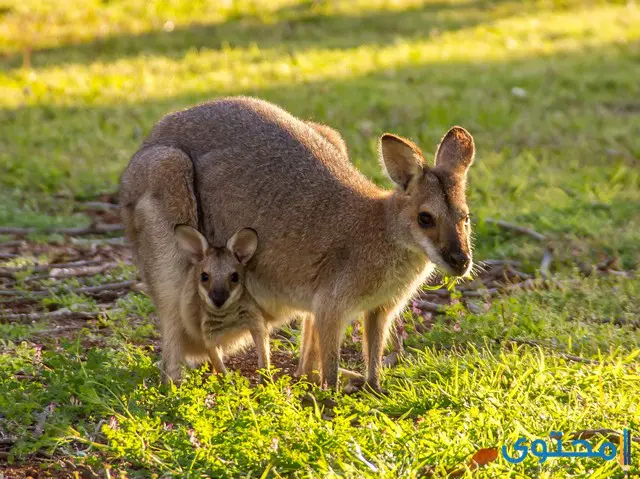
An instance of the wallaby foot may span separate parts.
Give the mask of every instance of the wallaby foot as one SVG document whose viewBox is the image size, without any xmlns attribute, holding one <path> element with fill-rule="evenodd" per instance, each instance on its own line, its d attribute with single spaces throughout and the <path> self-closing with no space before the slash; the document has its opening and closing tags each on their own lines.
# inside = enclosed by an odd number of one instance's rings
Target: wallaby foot
<svg viewBox="0 0 640 479">
<path fill-rule="evenodd" d="M 350 380 L 345 386 L 342 391 L 345 394 L 349 395 L 357 393 L 362 391 L 372 393 L 379 396 L 385 396 L 389 394 L 388 391 L 380 387 L 380 385 L 373 385 L 366 381 L 366 379 L 359 379 L 355 378 Z"/>
<path fill-rule="evenodd" d="M 176 325 L 171 308 L 164 308 L 160 307 L 158 311 L 159 319 L 163 329 L 162 342 L 162 350 L 161 371 L 164 384 L 172 383 L 179 384 L 182 378 L 181 372 L 183 359 L 183 353 L 181 333 Z"/>
</svg>

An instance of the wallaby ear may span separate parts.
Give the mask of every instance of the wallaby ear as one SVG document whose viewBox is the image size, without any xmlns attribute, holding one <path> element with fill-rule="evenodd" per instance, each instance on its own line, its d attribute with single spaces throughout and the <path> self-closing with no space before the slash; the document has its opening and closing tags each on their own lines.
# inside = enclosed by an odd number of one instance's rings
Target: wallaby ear
<svg viewBox="0 0 640 479">
<path fill-rule="evenodd" d="M 253 256 L 257 248 L 258 240 L 257 232 L 251 228 L 243 228 L 235 233 L 228 241 L 226 246 L 236 257 L 241 264 L 246 265 Z"/>
<path fill-rule="evenodd" d="M 208 247 L 208 243 L 205 237 L 196 229 L 188 225 L 178 225 L 175 229 L 175 233 L 178 244 L 181 250 L 190 255 L 194 261 L 201 261 L 204 257 L 204 255 Z"/>
<path fill-rule="evenodd" d="M 388 175 L 393 182 L 404 190 L 406 190 L 411 180 L 420 174 L 425 164 L 425 159 L 419 147 L 409 140 L 386 132 L 380 139 L 380 155 L 385 168 Z"/>
<path fill-rule="evenodd" d="M 458 126 L 453 126 L 447 133 L 441 141 L 436 154 L 436 166 L 449 171 L 458 176 L 465 176 L 474 159 L 475 149 L 474 140 L 470 133 L 463 128 Z"/>
</svg>

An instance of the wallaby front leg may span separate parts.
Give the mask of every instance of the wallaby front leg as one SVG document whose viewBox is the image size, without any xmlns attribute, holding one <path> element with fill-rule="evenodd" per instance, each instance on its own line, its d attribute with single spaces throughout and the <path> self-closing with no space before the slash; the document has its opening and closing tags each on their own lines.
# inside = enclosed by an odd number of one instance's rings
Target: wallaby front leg
<svg viewBox="0 0 640 479">
<path fill-rule="evenodd" d="M 256 328 L 252 328 L 250 332 L 256 348 L 258 363 L 258 369 L 270 369 L 270 349 L 269 336 L 265 328 L 260 327 Z"/>
<path fill-rule="evenodd" d="M 386 342 L 392 317 L 388 310 L 380 308 L 366 313 L 364 318 L 363 351 L 367 366 L 366 381 L 369 386 L 376 391 L 380 391 L 380 372 L 382 361 L 382 356 Z"/>
<path fill-rule="evenodd" d="M 314 325 L 314 329 L 317 336 L 320 349 L 322 365 L 322 377 L 328 388 L 337 389 L 338 382 L 340 355 L 340 348 L 346 327 L 347 323 L 347 319 L 341 314 L 337 314 L 333 312 L 321 312 L 316 314 Z"/>
<path fill-rule="evenodd" d="M 182 352 L 181 346 L 176 346 L 174 342 L 163 337 L 163 349 L 161 367 L 162 379 L 165 384 L 172 382 L 179 384 L 181 380 Z"/>
<path fill-rule="evenodd" d="M 222 353 L 221 349 L 217 346 L 213 346 L 208 347 L 208 353 L 212 367 L 216 373 L 227 374 L 227 370 L 224 364 L 222 357 Z"/>
</svg>

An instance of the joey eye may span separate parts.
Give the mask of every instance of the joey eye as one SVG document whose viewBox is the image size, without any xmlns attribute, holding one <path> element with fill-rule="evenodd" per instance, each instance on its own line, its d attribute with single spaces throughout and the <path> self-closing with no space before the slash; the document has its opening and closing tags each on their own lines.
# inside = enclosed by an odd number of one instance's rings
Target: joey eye
<svg viewBox="0 0 640 479">
<path fill-rule="evenodd" d="M 470 214 L 467 214 L 464 219 L 465 224 L 468 225 L 470 224 Z"/>
<path fill-rule="evenodd" d="M 435 220 L 433 216 L 429 213 L 425 212 L 421 212 L 418 216 L 418 221 L 419 225 L 423 228 L 430 228 L 435 226 Z"/>
<path fill-rule="evenodd" d="M 204 282 L 208 281 L 209 277 L 209 276 L 206 272 L 202 272 L 204 273 L 201 273 L 201 277 L 200 277 L 202 282 Z"/>
<path fill-rule="evenodd" d="M 239 281 L 239 276 L 237 272 L 235 272 L 230 275 L 231 282 L 236 283 Z"/>
</svg>

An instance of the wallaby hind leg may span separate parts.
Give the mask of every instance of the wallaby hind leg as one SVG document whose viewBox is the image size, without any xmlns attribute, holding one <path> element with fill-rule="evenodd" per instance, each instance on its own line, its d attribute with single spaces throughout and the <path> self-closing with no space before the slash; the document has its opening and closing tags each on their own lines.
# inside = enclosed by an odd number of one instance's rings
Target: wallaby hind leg
<svg viewBox="0 0 640 479">
<path fill-rule="evenodd" d="M 325 382 L 328 388 L 338 389 L 338 381 L 341 343 L 349 320 L 343 314 L 332 311 L 321 311 L 316 313 L 314 324 L 314 330 L 317 335 L 320 350 L 322 365 L 322 373 L 323 385 Z"/>
<path fill-rule="evenodd" d="M 364 318 L 363 351 L 367 367 L 366 378 L 367 385 L 373 389 L 380 392 L 380 371 L 382 364 L 382 356 L 388 335 L 389 327 L 392 322 L 394 314 L 390 313 L 388 309 L 383 308 L 379 308 L 366 313 Z"/>
<path fill-rule="evenodd" d="M 322 372 L 321 368 L 319 342 L 318 334 L 314 326 L 314 318 L 310 315 L 305 315 L 302 319 L 302 323 L 301 342 L 299 364 L 296 374 L 296 377 L 307 376 L 308 381 L 320 385 Z"/>
<path fill-rule="evenodd" d="M 159 317 L 163 346 L 163 373 L 166 380 L 179 381 L 181 365 L 184 359 L 183 342 L 183 328 L 179 310 L 181 287 L 184 282 L 186 269 L 188 266 L 175 244 L 172 221 L 162 214 L 162 205 L 149 194 L 145 194 L 138 202 L 134 211 L 136 228 L 138 232 L 137 240 L 140 248 L 140 256 L 137 261 L 144 271 L 144 276 Z"/>
</svg>

